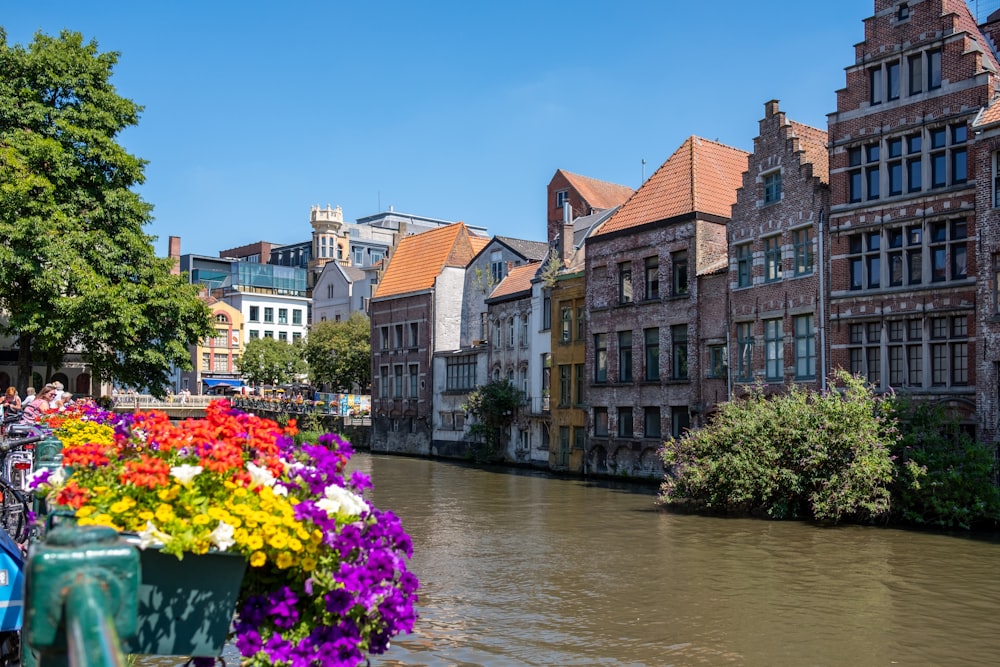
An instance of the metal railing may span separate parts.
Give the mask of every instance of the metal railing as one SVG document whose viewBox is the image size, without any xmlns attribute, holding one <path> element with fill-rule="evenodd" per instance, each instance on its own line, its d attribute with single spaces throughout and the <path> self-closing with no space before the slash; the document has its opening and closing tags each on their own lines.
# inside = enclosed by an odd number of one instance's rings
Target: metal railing
<svg viewBox="0 0 1000 667">
<path fill-rule="evenodd" d="M 187 407 L 194 408 L 204 408 L 212 401 L 223 397 L 211 395 L 174 396 L 160 399 L 144 394 L 124 394 L 113 397 L 113 407 L 118 408 L 148 409 L 181 408 Z"/>
</svg>

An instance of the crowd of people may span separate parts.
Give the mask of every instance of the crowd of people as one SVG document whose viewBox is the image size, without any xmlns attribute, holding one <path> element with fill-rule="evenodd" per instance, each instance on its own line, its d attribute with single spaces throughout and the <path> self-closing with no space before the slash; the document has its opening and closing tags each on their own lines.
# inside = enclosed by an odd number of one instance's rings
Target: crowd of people
<svg viewBox="0 0 1000 667">
<path fill-rule="evenodd" d="M 82 397 L 76 398 L 69 392 L 65 391 L 61 382 L 56 381 L 45 385 L 36 393 L 34 387 L 28 386 L 25 397 L 21 398 L 15 386 L 8 387 L 4 393 L 1 403 L 5 414 L 15 414 L 20 413 L 20 422 L 33 424 L 38 423 L 43 415 L 64 411 L 80 403 L 93 402 L 92 397 Z"/>
</svg>

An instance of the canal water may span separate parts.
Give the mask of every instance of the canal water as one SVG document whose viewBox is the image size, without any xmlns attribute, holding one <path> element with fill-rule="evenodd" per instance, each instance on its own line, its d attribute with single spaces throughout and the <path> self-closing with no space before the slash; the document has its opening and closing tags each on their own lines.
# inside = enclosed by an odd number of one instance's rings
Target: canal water
<svg viewBox="0 0 1000 667">
<path fill-rule="evenodd" d="M 415 545 L 411 568 L 422 582 L 416 632 L 398 639 L 387 654 L 373 659 L 372 666 L 622 666 L 715 665 L 781 666 L 828 665 L 1000 665 L 1000 541 L 857 526 L 819 527 L 805 523 L 674 515 L 655 506 L 655 488 L 607 484 L 506 470 L 484 470 L 441 461 L 358 453 L 351 465 L 372 475 L 374 504 L 399 514 Z"/>
</svg>

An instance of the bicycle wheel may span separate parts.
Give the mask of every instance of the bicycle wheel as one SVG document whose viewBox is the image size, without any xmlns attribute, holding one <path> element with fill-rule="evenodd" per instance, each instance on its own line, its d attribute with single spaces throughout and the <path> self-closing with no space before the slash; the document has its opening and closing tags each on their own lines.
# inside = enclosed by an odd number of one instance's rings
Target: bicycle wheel
<svg viewBox="0 0 1000 667">
<path fill-rule="evenodd" d="M 14 487 L 0 480 L 0 523 L 9 536 L 18 544 L 23 544 L 27 536 L 27 505 L 22 495 Z"/>
</svg>

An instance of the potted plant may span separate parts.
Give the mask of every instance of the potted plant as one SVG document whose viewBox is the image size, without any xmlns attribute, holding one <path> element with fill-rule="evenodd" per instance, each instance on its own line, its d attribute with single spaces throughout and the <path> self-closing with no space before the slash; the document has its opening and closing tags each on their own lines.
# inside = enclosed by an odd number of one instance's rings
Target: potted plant
<svg viewBox="0 0 1000 667">
<path fill-rule="evenodd" d="M 229 600 L 237 603 L 221 616 L 246 665 L 359 665 L 366 655 L 385 652 L 393 636 L 413 630 L 418 581 L 405 567 L 413 546 L 395 514 L 373 507 L 361 494 L 372 485 L 366 474 L 344 472 L 352 450 L 348 442 L 330 433 L 314 444 L 294 445 L 295 422 L 282 429 L 272 421 L 232 409 L 226 400 L 211 402 L 203 419 L 173 423 L 160 411 L 119 415 L 96 408 L 63 419 L 54 433 L 63 443 L 63 470 L 39 470 L 33 484 L 52 506 L 71 510 L 79 524 L 105 525 L 131 536 L 138 547 L 160 559 L 171 559 L 181 579 L 202 580 L 186 573 L 201 556 L 237 555 L 215 565 L 218 572 L 246 570 Z M 221 652 L 221 645 L 165 651 L 162 639 L 181 630 L 162 631 L 163 617 L 157 619 L 154 650 L 129 646 L 132 651 L 204 656 L 208 662 Z M 178 606 L 205 607 L 193 599 L 181 582 L 169 590 L 181 590 Z M 150 608 L 165 597 L 162 591 L 150 596 Z"/>
</svg>

